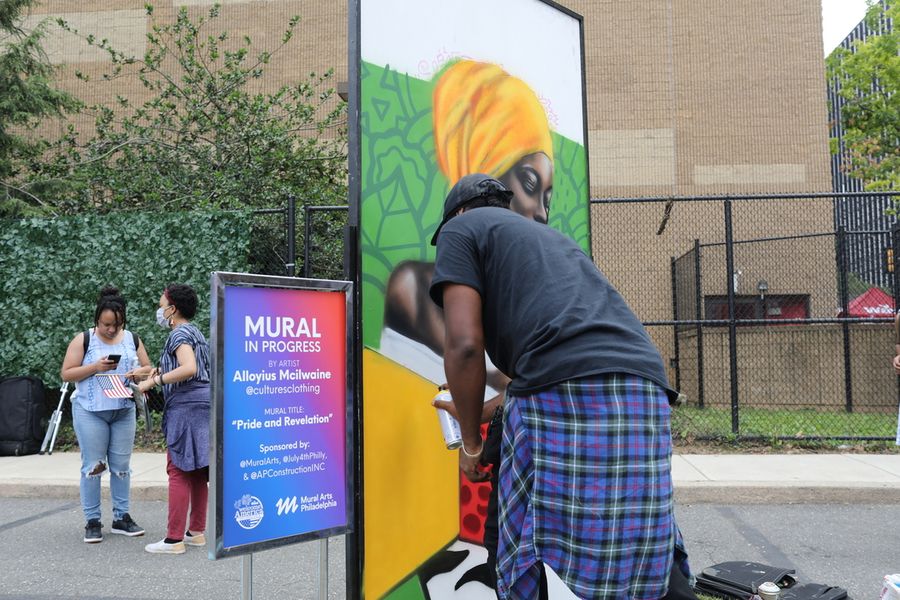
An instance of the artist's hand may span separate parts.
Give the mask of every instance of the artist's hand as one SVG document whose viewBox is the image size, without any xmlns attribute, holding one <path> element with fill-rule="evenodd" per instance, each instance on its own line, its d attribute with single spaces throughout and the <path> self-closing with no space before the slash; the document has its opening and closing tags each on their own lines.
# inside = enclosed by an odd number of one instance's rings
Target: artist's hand
<svg viewBox="0 0 900 600">
<path fill-rule="evenodd" d="M 481 440 L 476 450 L 467 446 L 465 441 L 459 451 L 459 461 L 460 469 L 467 478 L 473 482 L 481 482 L 487 480 L 489 476 L 489 471 L 484 468 L 480 461 L 484 445 Z"/>
<path fill-rule="evenodd" d="M 486 423 L 490 422 L 497 407 L 502 404 L 503 394 L 501 393 L 485 403 L 482 410 L 481 423 Z M 436 408 L 446 410 L 452 417 L 458 421 L 459 419 L 455 404 L 451 401 L 447 401 L 436 398 L 432 400 L 432 405 Z M 447 390 L 448 387 L 446 383 L 439 386 L 439 390 Z"/>
<path fill-rule="evenodd" d="M 435 398 L 432 402 L 432 404 L 435 408 L 446 410 L 452 417 L 458 421 L 458 414 L 456 410 L 455 404 L 451 401 L 443 400 Z"/>
</svg>

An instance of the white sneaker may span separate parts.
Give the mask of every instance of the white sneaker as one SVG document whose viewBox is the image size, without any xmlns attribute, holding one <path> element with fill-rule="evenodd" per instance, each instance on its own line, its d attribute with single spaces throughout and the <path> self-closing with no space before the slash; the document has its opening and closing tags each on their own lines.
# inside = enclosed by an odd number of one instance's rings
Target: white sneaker
<svg viewBox="0 0 900 600">
<path fill-rule="evenodd" d="M 183 542 L 186 546 L 205 546 L 206 542 L 205 533 L 191 534 L 190 532 L 186 532 L 184 537 Z"/>
<path fill-rule="evenodd" d="M 171 543 L 166 543 L 164 539 L 158 542 L 145 545 L 145 551 L 150 553 L 173 554 L 182 554 L 186 551 L 184 543 L 182 541 Z"/>
</svg>

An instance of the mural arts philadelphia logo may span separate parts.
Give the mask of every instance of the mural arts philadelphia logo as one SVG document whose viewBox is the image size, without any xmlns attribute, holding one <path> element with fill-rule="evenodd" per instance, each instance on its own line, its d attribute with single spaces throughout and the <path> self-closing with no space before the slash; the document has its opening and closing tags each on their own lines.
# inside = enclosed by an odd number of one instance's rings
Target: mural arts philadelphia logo
<svg viewBox="0 0 900 600">
<path fill-rule="evenodd" d="M 262 502 L 256 497 L 251 495 L 243 495 L 239 500 L 234 503 L 235 509 L 235 520 L 241 528 L 248 530 L 253 529 L 260 523 L 264 516 L 264 510 Z"/>
<path fill-rule="evenodd" d="M 297 497 L 295 496 L 289 498 L 279 499 L 276 503 L 277 513 L 279 516 L 297 512 L 298 507 Z"/>
</svg>

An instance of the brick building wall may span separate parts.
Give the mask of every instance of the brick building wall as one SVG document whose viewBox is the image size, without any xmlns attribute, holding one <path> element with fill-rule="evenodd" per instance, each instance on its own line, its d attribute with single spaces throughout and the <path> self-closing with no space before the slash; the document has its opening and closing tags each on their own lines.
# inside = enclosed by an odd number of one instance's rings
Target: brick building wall
<svg viewBox="0 0 900 600">
<path fill-rule="evenodd" d="M 567 0 L 561 3 L 584 17 L 590 191 L 593 197 L 623 197 L 829 191 L 831 183 L 819 0 L 735 0 L 693 0 L 689 2 L 650 0 Z M 697 238 L 706 243 L 725 240 L 721 204 L 677 204 L 662 235 L 656 235 L 663 217 L 662 204 L 599 205 L 592 209 L 592 251 L 596 261 L 645 321 L 672 319 L 670 259 L 689 250 Z M 300 0 L 260 1 L 224 0 L 220 22 L 236 40 L 247 34 L 258 48 L 275 48 L 291 14 L 302 18 L 291 46 L 274 57 L 260 88 L 275 88 L 312 72 L 335 71 L 334 83 L 347 80 L 347 5 L 344 1 Z M 833 245 L 821 240 L 786 255 L 745 256 L 740 264 L 742 293 L 752 293 L 757 281 L 765 278 L 772 293 L 810 294 L 814 313 L 832 316 L 837 294 Z M 48 0 L 30 19 L 58 14 L 77 27 L 138 56 L 144 51 L 149 23 L 140 0 Z M 48 41 L 48 53 L 63 69 L 62 86 L 90 103 L 122 94 L 138 104 L 145 94 L 136 79 L 100 80 L 111 65 L 104 55 L 67 34 L 57 32 Z M 735 210 L 735 239 L 833 231 L 831 200 L 806 200 L 743 204 Z M 210 0 L 168 0 L 156 3 L 155 15 L 160 21 L 170 20 L 181 6 L 194 14 L 209 10 Z M 722 264 L 709 272 L 703 293 L 726 294 L 729 277 Z M 675 343 L 670 328 L 651 328 L 651 334 L 668 359 Z M 76 69 L 92 76 L 89 84 L 74 79 Z M 90 116 L 78 117 L 80 127 L 89 127 Z"/>
</svg>

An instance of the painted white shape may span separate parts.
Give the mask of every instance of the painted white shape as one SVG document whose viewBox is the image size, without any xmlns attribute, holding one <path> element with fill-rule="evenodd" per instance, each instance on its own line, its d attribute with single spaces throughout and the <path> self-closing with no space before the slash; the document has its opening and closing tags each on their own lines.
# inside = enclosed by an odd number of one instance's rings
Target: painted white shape
<svg viewBox="0 0 900 600">
<path fill-rule="evenodd" d="M 379 348 L 379 353 L 438 386 L 447 382 L 442 358 L 427 346 L 401 334 L 391 328 L 385 327 L 382 331 Z M 486 384 L 484 400 L 487 401 L 497 395 L 498 391 Z M 485 354 L 485 361 L 488 371 L 497 369 Z"/>
<path fill-rule="evenodd" d="M 584 145 L 583 93 L 579 20 L 538 0 L 416 0 L 361 0 L 361 55 L 363 60 L 381 66 L 386 66 L 419 79 L 428 80 L 450 59 L 460 57 L 497 64 L 532 87 L 546 108 L 551 129 L 580 144 Z"/>
<path fill-rule="evenodd" d="M 452 571 L 434 576 L 425 583 L 431 598 L 443 600 L 496 600 L 496 594 L 484 585 L 478 582 L 468 582 L 458 590 L 454 590 L 455 585 L 464 574 L 472 568 L 480 564 L 485 564 L 487 557 L 487 551 L 481 546 L 458 540 L 449 546 L 448 550 L 455 551 L 468 550 L 469 554 L 465 560 Z M 545 565 L 548 582 L 548 595 L 551 600 L 580 600 L 565 584 L 552 568 Z"/>
<path fill-rule="evenodd" d="M 497 596 L 493 590 L 478 582 L 468 582 L 458 590 L 454 589 L 456 584 L 464 574 L 477 565 L 484 564 L 487 558 L 487 551 L 482 546 L 460 541 L 456 541 L 447 548 L 452 551 L 468 550 L 469 554 L 465 560 L 452 571 L 434 576 L 425 583 L 431 598 L 438 600 L 496 600 Z"/>
</svg>

